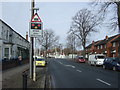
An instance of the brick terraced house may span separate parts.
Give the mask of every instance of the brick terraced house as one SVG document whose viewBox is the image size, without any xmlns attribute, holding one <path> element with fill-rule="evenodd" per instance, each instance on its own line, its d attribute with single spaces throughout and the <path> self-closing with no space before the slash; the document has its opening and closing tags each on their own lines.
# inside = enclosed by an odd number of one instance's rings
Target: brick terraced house
<svg viewBox="0 0 120 90">
<path fill-rule="evenodd" d="M 94 41 L 89 45 L 86 47 L 86 55 L 88 58 L 89 54 L 93 54 L 95 53 L 98 54 L 103 54 L 107 56 L 105 57 L 120 57 L 120 34 L 110 37 L 106 36 L 104 40 L 100 40 L 95 42 Z"/>
</svg>

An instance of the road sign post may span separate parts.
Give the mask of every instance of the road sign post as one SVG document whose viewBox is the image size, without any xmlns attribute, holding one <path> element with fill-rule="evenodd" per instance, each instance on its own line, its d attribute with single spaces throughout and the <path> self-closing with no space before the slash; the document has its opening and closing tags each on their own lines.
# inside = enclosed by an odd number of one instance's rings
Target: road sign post
<svg viewBox="0 0 120 90">
<path fill-rule="evenodd" d="M 33 45 L 34 43 L 34 38 L 32 37 L 30 37 L 30 78 L 33 79 L 33 58 L 34 60 L 33 56 L 34 52 L 33 54 L 34 50 L 33 51 L 34 47 Z M 31 19 L 34 15 L 34 9 L 33 9 L 35 6 L 35 2 L 36 1 L 32 0 L 31 5 Z M 29 29 L 30 29 L 30 28 L 29 27 Z"/>
<path fill-rule="evenodd" d="M 35 13 L 31 20 L 30 25 L 30 32 L 29 30 L 30 37 L 32 37 L 36 39 L 36 37 L 41 36 L 42 35 L 43 25 L 42 21 L 41 20 L 37 13 Z M 35 58 L 37 57 L 34 57 L 33 68 L 33 81 L 36 81 L 36 62 Z M 35 43 L 35 49 L 36 47 L 36 41 Z M 34 56 L 36 56 L 35 53 L 34 51 Z"/>
</svg>

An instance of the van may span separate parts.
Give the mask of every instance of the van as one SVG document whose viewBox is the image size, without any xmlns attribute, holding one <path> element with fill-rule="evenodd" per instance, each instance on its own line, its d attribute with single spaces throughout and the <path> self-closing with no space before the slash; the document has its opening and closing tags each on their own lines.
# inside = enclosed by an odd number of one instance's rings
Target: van
<svg viewBox="0 0 120 90">
<path fill-rule="evenodd" d="M 90 65 L 103 65 L 104 60 L 105 56 L 102 54 L 91 54 L 93 55 L 89 55 L 88 62 Z"/>
</svg>

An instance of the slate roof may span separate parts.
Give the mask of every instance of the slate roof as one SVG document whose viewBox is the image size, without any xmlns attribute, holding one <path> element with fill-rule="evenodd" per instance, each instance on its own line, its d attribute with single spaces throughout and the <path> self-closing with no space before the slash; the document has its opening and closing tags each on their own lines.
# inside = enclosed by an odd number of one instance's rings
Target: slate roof
<svg viewBox="0 0 120 90">
<path fill-rule="evenodd" d="M 120 35 L 120 34 L 113 36 L 108 38 L 107 40 L 105 39 L 101 41 L 97 44 L 95 46 L 103 45 L 107 43 L 113 39 L 117 36 Z"/>
<path fill-rule="evenodd" d="M 86 47 L 86 49 L 91 47 L 92 45 L 92 43 L 90 44 Z"/>
<path fill-rule="evenodd" d="M 112 41 L 113 42 L 115 42 L 120 41 L 120 35 L 119 37 Z"/>
<path fill-rule="evenodd" d="M 20 34 L 14 30 L 7 24 L 2 20 L 0 18 L 0 21 L 10 28 L 11 30 L 17 34 L 22 38 L 29 43 L 31 43 L 27 40 Z"/>
<path fill-rule="evenodd" d="M 93 43 L 89 44 L 86 48 L 87 50 L 87 48 L 91 48 L 92 44 Z M 100 41 L 95 41 L 97 42 L 93 42 L 96 44 Z"/>
<path fill-rule="evenodd" d="M 120 35 L 120 34 L 117 34 L 117 35 L 109 37 L 108 37 L 107 41 L 106 39 L 100 40 L 95 42 L 95 46 L 103 45 L 107 43 L 113 39 L 117 36 Z M 111 42 L 113 42 L 120 41 L 120 37 L 117 38 Z M 91 47 L 92 45 L 92 43 L 90 44 L 86 47 L 86 49 Z"/>
</svg>

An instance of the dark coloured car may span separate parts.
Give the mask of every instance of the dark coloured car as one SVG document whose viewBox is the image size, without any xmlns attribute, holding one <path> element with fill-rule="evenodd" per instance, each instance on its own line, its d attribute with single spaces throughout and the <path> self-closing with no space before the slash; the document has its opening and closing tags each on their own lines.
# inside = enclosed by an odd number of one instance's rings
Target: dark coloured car
<svg viewBox="0 0 120 90">
<path fill-rule="evenodd" d="M 116 57 L 112 57 L 110 58 L 105 58 L 103 64 L 103 68 L 107 69 L 111 69 L 115 71 L 118 70 L 120 71 L 120 58 Z"/>
<path fill-rule="evenodd" d="M 76 62 L 80 63 L 78 62 L 82 63 L 85 63 L 86 60 L 82 57 L 84 56 L 79 56 L 77 57 L 76 58 Z"/>
</svg>

